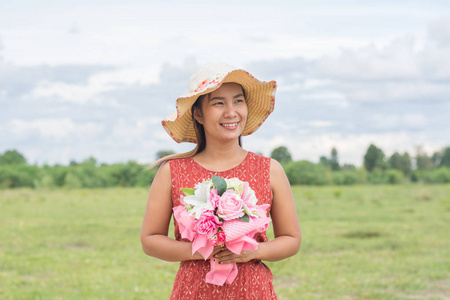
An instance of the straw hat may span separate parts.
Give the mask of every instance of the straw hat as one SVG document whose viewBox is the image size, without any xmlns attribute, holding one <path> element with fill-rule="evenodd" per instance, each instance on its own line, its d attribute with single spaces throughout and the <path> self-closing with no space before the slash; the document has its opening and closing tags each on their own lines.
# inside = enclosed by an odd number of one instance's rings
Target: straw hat
<svg viewBox="0 0 450 300">
<path fill-rule="evenodd" d="M 242 135 L 249 135 L 258 129 L 274 109 L 276 86 L 276 82 L 272 81 L 268 82 L 260 81 L 244 70 L 235 69 L 224 63 L 209 63 L 202 66 L 196 73 L 192 75 L 189 81 L 189 93 L 178 98 L 176 102 L 176 113 L 172 114 L 162 121 L 162 125 L 169 135 L 178 143 L 185 142 L 189 142 L 196 143 L 196 136 L 191 113 L 192 106 L 199 96 L 213 92 L 217 89 L 224 83 L 232 82 L 240 84 L 244 88 L 248 110 L 247 122 Z"/>
</svg>

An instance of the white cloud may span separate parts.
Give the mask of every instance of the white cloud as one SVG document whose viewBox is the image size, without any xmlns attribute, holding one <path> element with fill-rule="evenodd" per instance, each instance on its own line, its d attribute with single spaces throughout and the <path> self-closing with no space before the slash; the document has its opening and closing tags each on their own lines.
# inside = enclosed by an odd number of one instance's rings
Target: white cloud
<svg viewBox="0 0 450 300">
<path fill-rule="evenodd" d="M 314 162 L 318 162 L 320 156 L 330 156 L 331 149 L 335 147 L 338 152 L 340 163 L 350 163 L 358 166 L 362 166 L 363 157 L 367 150 L 370 144 L 374 144 L 383 150 L 387 156 L 397 151 L 400 152 L 408 151 L 410 155 L 414 155 L 417 146 L 424 145 L 424 150 L 430 154 L 441 149 L 445 146 L 444 141 L 436 143 L 430 143 L 426 135 L 422 133 L 392 132 L 387 133 L 371 134 L 353 134 L 331 133 L 299 136 L 295 138 L 286 134 L 277 136 L 270 139 L 266 139 L 255 137 L 249 137 L 244 139 L 244 144 L 251 150 L 257 152 L 264 148 L 264 155 L 269 155 L 274 148 L 281 146 L 286 146 L 292 155 L 294 160 L 299 160 L 306 159 Z"/>
<path fill-rule="evenodd" d="M 313 120 L 308 122 L 308 125 L 312 127 L 329 127 L 333 125 L 335 123 L 331 121 L 321 120 Z"/>
<path fill-rule="evenodd" d="M 373 44 L 366 47 L 361 47 L 349 49 L 343 49 L 338 57 L 324 57 L 318 60 L 318 68 L 323 76 L 334 78 L 356 80 L 384 80 L 407 79 L 417 78 L 420 73 L 414 49 L 415 40 L 411 37 L 405 37 L 403 38 L 397 38 L 390 42 L 390 44 L 384 47 L 378 47 Z"/>
<path fill-rule="evenodd" d="M 187 80 L 197 66 L 207 61 L 226 61 L 233 65 L 245 68 L 261 80 L 277 79 L 278 87 L 275 112 L 255 135 L 244 139 L 244 145 L 254 151 L 269 151 L 279 145 L 286 144 L 296 159 L 304 158 L 317 161 L 320 155 L 327 155 L 333 146 L 337 147 L 343 161 L 361 164 L 362 154 L 372 141 L 387 152 L 412 148 L 419 143 L 426 149 L 434 149 L 446 143 L 448 116 L 450 112 L 450 64 L 446 63 L 450 54 L 450 22 L 448 18 L 437 19 L 425 27 L 433 17 L 450 9 L 442 4 L 439 9 L 428 3 L 384 2 L 370 5 L 348 0 L 338 8 L 333 1 L 308 2 L 304 1 L 276 3 L 250 1 L 241 4 L 238 11 L 227 2 L 207 7 L 201 3 L 141 2 L 98 4 L 82 0 L 48 5 L 45 1 L 25 7 L 10 2 L 0 13 L 1 40 L 0 51 L 0 143 L 8 148 L 16 147 L 40 161 L 59 162 L 95 155 L 102 161 L 137 159 L 149 161 L 159 149 L 171 149 L 181 152 L 193 147 L 189 144 L 176 145 L 160 126 L 160 120 L 175 111 L 175 98 L 186 93 Z M 211 8 L 222 11 L 223 20 L 209 13 Z M 186 14 L 187 7 L 191 8 L 192 14 Z"/>
<path fill-rule="evenodd" d="M 375 129 L 379 129 L 390 130 L 402 128 L 403 129 L 420 129 L 424 128 L 427 124 L 427 118 L 424 114 L 416 113 L 409 113 L 401 114 L 403 113 L 394 114 L 375 114 L 367 117 L 369 121 Z"/>
<path fill-rule="evenodd" d="M 109 83 L 105 78 L 105 76 L 98 75 L 94 75 L 89 78 L 88 83 L 84 85 L 82 84 L 73 84 L 61 82 L 54 82 L 44 81 L 38 82 L 35 88 L 31 92 L 31 97 L 36 98 L 46 98 L 50 97 L 64 101 L 79 103 L 94 102 L 101 102 L 101 99 L 97 97 L 98 94 L 116 89 L 115 85 Z"/>
<path fill-rule="evenodd" d="M 103 126 L 94 122 L 80 123 L 76 123 L 70 119 L 62 118 L 50 118 L 48 119 L 39 119 L 28 121 L 17 119 L 12 119 L 8 126 L 12 133 L 19 136 L 23 136 L 38 135 L 44 138 L 68 139 L 94 136 L 100 134 L 103 130 Z"/>
</svg>

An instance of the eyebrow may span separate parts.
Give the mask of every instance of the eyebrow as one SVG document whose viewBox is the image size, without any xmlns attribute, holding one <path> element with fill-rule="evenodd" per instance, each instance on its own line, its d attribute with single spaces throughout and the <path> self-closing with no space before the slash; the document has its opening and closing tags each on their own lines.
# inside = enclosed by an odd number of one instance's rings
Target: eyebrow
<svg viewBox="0 0 450 300">
<path fill-rule="evenodd" d="M 224 100 L 225 98 L 226 97 L 221 97 L 218 96 L 211 98 L 207 101 L 210 102 L 208 101 L 219 100 Z M 235 95 L 233 98 L 235 99 L 240 97 L 244 97 L 243 93 L 242 93 Z"/>
</svg>

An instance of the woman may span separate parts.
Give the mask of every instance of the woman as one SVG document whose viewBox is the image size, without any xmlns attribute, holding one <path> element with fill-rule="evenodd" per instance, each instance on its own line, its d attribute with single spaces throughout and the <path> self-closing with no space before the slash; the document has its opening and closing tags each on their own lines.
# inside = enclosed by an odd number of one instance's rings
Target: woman
<svg viewBox="0 0 450 300">
<path fill-rule="evenodd" d="M 163 260 L 181 262 L 175 281 L 171 299 L 276 299 L 270 269 L 260 261 L 278 261 L 298 253 L 301 240 L 300 230 L 292 193 L 288 180 L 281 165 L 274 160 L 244 150 L 241 146 L 241 136 L 253 133 L 265 120 L 274 109 L 275 82 L 260 82 L 244 70 L 236 70 L 223 63 L 211 63 L 203 66 L 191 77 L 189 85 L 190 93 L 177 99 L 177 113 L 162 121 L 163 127 L 176 142 L 193 142 L 197 144 L 194 150 L 187 153 L 167 157 L 155 162 L 161 165 L 151 187 L 143 223 L 141 237 L 144 253 Z M 238 273 L 232 284 L 216 285 L 205 283 L 205 274 L 210 270 L 210 264 L 198 252 L 192 253 L 192 243 L 181 238 L 177 222 L 175 220 L 175 239 L 168 238 L 168 230 L 173 208 L 181 204 L 181 187 L 194 187 L 196 183 L 210 179 L 212 175 L 228 178 L 236 177 L 243 181 L 247 181 L 255 192 L 259 204 L 271 204 L 269 209 L 275 238 L 269 242 L 264 231 L 253 236 L 259 243 L 256 250 L 242 251 L 239 255 L 219 246 L 215 246 L 212 256 L 221 264 L 237 263 Z"/>
</svg>

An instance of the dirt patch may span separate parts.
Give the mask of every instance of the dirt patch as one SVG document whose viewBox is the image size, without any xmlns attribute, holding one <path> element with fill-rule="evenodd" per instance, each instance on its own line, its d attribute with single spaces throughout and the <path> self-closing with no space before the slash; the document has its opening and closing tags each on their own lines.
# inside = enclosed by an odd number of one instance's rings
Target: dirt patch
<svg viewBox="0 0 450 300">
<path fill-rule="evenodd" d="M 364 239 L 371 238 L 375 238 L 379 237 L 384 236 L 384 234 L 380 232 L 374 231 L 354 231 L 352 232 L 348 232 L 342 235 L 343 237 L 350 238 Z"/>
<path fill-rule="evenodd" d="M 74 243 L 66 245 L 66 247 L 67 249 L 78 250 L 92 249 L 92 246 L 86 243 L 82 242 L 78 242 Z"/>
</svg>

